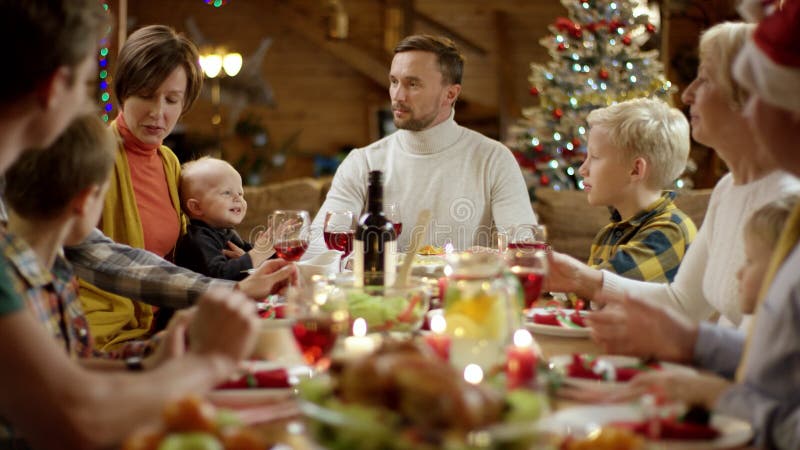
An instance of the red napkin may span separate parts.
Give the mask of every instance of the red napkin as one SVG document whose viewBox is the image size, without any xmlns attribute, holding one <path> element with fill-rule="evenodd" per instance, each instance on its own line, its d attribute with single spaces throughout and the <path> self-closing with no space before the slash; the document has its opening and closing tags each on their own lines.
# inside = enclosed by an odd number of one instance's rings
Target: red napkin
<svg viewBox="0 0 800 450">
<path fill-rule="evenodd" d="M 602 375 L 594 372 L 593 370 L 597 363 L 596 359 L 589 359 L 580 354 L 573 354 L 571 363 L 566 367 L 567 371 L 567 376 L 571 377 L 598 380 L 604 379 Z M 661 370 L 661 365 L 657 362 L 645 365 L 631 366 L 615 367 L 616 376 L 616 380 L 609 380 L 607 381 L 627 382 L 640 373 L 655 370 Z"/>
<path fill-rule="evenodd" d="M 682 422 L 675 419 L 658 419 L 658 424 L 652 424 L 648 421 L 630 422 L 616 422 L 609 424 L 610 426 L 627 429 L 637 434 L 653 439 L 695 440 L 710 440 L 719 437 L 719 431 L 709 425 L 686 422 Z M 657 430 L 657 434 L 653 436 L 651 430 Z"/>
<path fill-rule="evenodd" d="M 288 380 L 288 373 L 286 369 L 281 368 L 279 369 L 266 370 L 249 373 L 236 380 L 227 381 L 217 386 L 216 389 L 237 389 L 260 388 L 286 388 L 290 387 Z"/>
</svg>

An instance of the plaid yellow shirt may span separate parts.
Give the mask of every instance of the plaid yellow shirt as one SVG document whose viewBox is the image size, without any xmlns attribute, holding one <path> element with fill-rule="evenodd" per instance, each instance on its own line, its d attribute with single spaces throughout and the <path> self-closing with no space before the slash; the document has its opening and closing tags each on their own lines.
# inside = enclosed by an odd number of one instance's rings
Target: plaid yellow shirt
<svg viewBox="0 0 800 450">
<path fill-rule="evenodd" d="M 78 284 L 70 265 L 63 257 L 58 255 L 51 271 L 44 269 L 39 262 L 35 253 L 25 241 L 9 233 L 1 233 L 0 244 L 8 266 L 8 274 L 15 289 L 25 301 L 29 310 L 46 329 L 51 336 L 62 345 L 71 357 L 124 358 L 130 356 L 142 356 L 150 352 L 158 341 L 133 341 L 114 352 L 102 352 L 94 348 L 86 317 L 78 299 Z"/>
<path fill-rule="evenodd" d="M 696 234 L 697 230 L 691 218 L 673 204 L 676 193 L 672 192 L 665 192 L 660 199 L 644 210 L 624 222 L 618 212 L 613 209 L 610 223 L 597 234 L 592 245 L 588 264 L 592 267 L 611 271 L 627 278 L 646 281 L 665 282 L 672 281 L 689 246 Z"/>
</svg>

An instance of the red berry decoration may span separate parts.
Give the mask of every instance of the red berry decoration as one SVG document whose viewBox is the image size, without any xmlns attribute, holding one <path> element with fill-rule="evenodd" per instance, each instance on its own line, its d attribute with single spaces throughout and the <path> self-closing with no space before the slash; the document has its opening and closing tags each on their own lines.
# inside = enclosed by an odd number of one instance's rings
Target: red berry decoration
<svg viewBox="0 0 800 450">
<path fill-rule="evenodd" d="M 603 68 L 602 67 L 598 73 L 599 78 L 606 80 L 609 78 L 609 72 L 605 69 Z"/>
<path fill-rule="evenodd" d="M 566 49 L 566 45 L 563 43 L 559 43 L 557 47 L 557 50 L 560 51 L 560 52 L 565 50 Z"/>
<path fill-rule="evenodd" d="M 540 181 L 541 185 L 545 186 L 549 185 L 550 181 L 549 177 L 547 175 L 543 175 L 540 177 Z"/>
<path fill-rule="evenodd" d="M 630 45 L 632 41 L 630 37 L 630 36 L 625 35 L 622 39 L 622 43 L 627 46 L 629 46 Z"/>
<path fill-rule="evenodd" d="M 647 32 L 652 34 L 655 33 L 656 29 L 655 25 L 651 23 L 647 23 L 645 27 Z"/>
<path fill-rule="evenodd" d="M 534 96 L 538 96 L 540 92 L 536 87 L 531 87 L 529 91 L 530 95 Z"/>
<path fill-rule="evenodd" d="M 555 108 L 557 109 L 554 109 L 552 114 L 555 119 L 559 119 L 562 118 L 563 114 L 563 110 L 559 108 Z"/>
</svg>

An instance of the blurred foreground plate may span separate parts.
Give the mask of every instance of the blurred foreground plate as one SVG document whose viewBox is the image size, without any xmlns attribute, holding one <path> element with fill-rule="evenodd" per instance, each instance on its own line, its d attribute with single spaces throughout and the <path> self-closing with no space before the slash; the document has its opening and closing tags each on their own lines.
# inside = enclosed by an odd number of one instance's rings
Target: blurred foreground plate
<svg viewBox="0 0 800 450">
<path fill-rule="evenodd" d="M 543 431 L 549 431 L 564 436 L 571 435 L 577 437 L 583 437 L 605 425 L 614 422 L 624 422 L 644 420 L 644 414 L 638 406 L 631 404 L 619 404 L 617 405 L 604 405 L 582 406 L 563 409 L 552 415 L 544 418 L 538 422 L 538 428 Z M 725 449 L 739 447 L 749 442 L 753 435 L 752 427 L 746 422 L 737 418 L 715 414 L 711 417 L 711 425 L 721 433 L 715 440 L 670 440 L 648 441 L 657 444 L 657 448 L 666 450 Z"/>
</svg>

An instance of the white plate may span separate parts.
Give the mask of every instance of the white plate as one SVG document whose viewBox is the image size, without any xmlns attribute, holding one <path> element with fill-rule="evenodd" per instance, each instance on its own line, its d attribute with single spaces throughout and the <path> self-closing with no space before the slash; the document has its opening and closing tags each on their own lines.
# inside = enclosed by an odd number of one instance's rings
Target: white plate
<svg viewBox="0 0 800 450">
<path fill-rule="evenodd" d="M 638 406 L 631 404 L 618 404 L 616 405 L 602 405 L 582 406 L 563 409 L 539 421 L 537 427 L 543 431 L 549 431 L 564 436 L 568 435 L 583 436 L 608 423 L 614 422 L 643 420 L 644 415 Z M 714 414 L 711 419 L 711 425 L 721 433 L 715 440 L 663 440 L 657 441 L 659 448 L 667 450 L 723 449 L 741 446 L 749 442 L 753 435 L 752 427 L 745 421 L 729 416 Z"/>
<path fill-rule="evenodd" d="M 295 392 L 295 388 L 289 387 L 287 388 L 260 388 L 238 389 L 219 389 L 209 392 L 206 397 L 210 401 L 218 406 L 238 407 L 247 406 L 251 406 L 270 403 L 294 396 Z M 289 378 L 289 383 L 293 385 L 297 383 L 300 378 L 308 377 L 312 375 L 313 371 L 309 366 L 303 365 L 288 365 L 267 361 L 250 361 L 245 363 L 251 371 L 258 371 L 273 370 L 283 368 L 287 370 Z"/>
<path fill-rule="evenodd" d="M 625 382 L 615 382 L 574 377 L 565 377 L 564 384 L 596 390 L 610 390 L 617 389 L 624 386 Z M 640 359 L 634 357 L 615 355 L 602 355 L 597 357 L 597 360 L 607 362 L 615 367 L 625 367 L 634 366 L 640 363 Z M 566 374 L 566 368 L 572 361 L 572 355 L 557 355 L 549 359 L 550 366 Z M 664 362 L 660 362 L 662 371 L 678 372 L 688 374 L 695 374 L 696 370 L 690 367 Z"/>
<path fill-rule="evenodd" d="M 550 314 L 554 311 L 544 308 L 534 308 L 528 312 L 525 318 L 525 327 L 534 333 L 544 335 L 575 338 L 586 338 L 590 337 L 591 330 L 589 327 L 579 328 L 568 328 L 568 327 L 539 324 L 532 322 L 533 314 Z M 575 310 L 569 309 L 561 310 L 567 314 L 572 314 Z"/>
</svg>

